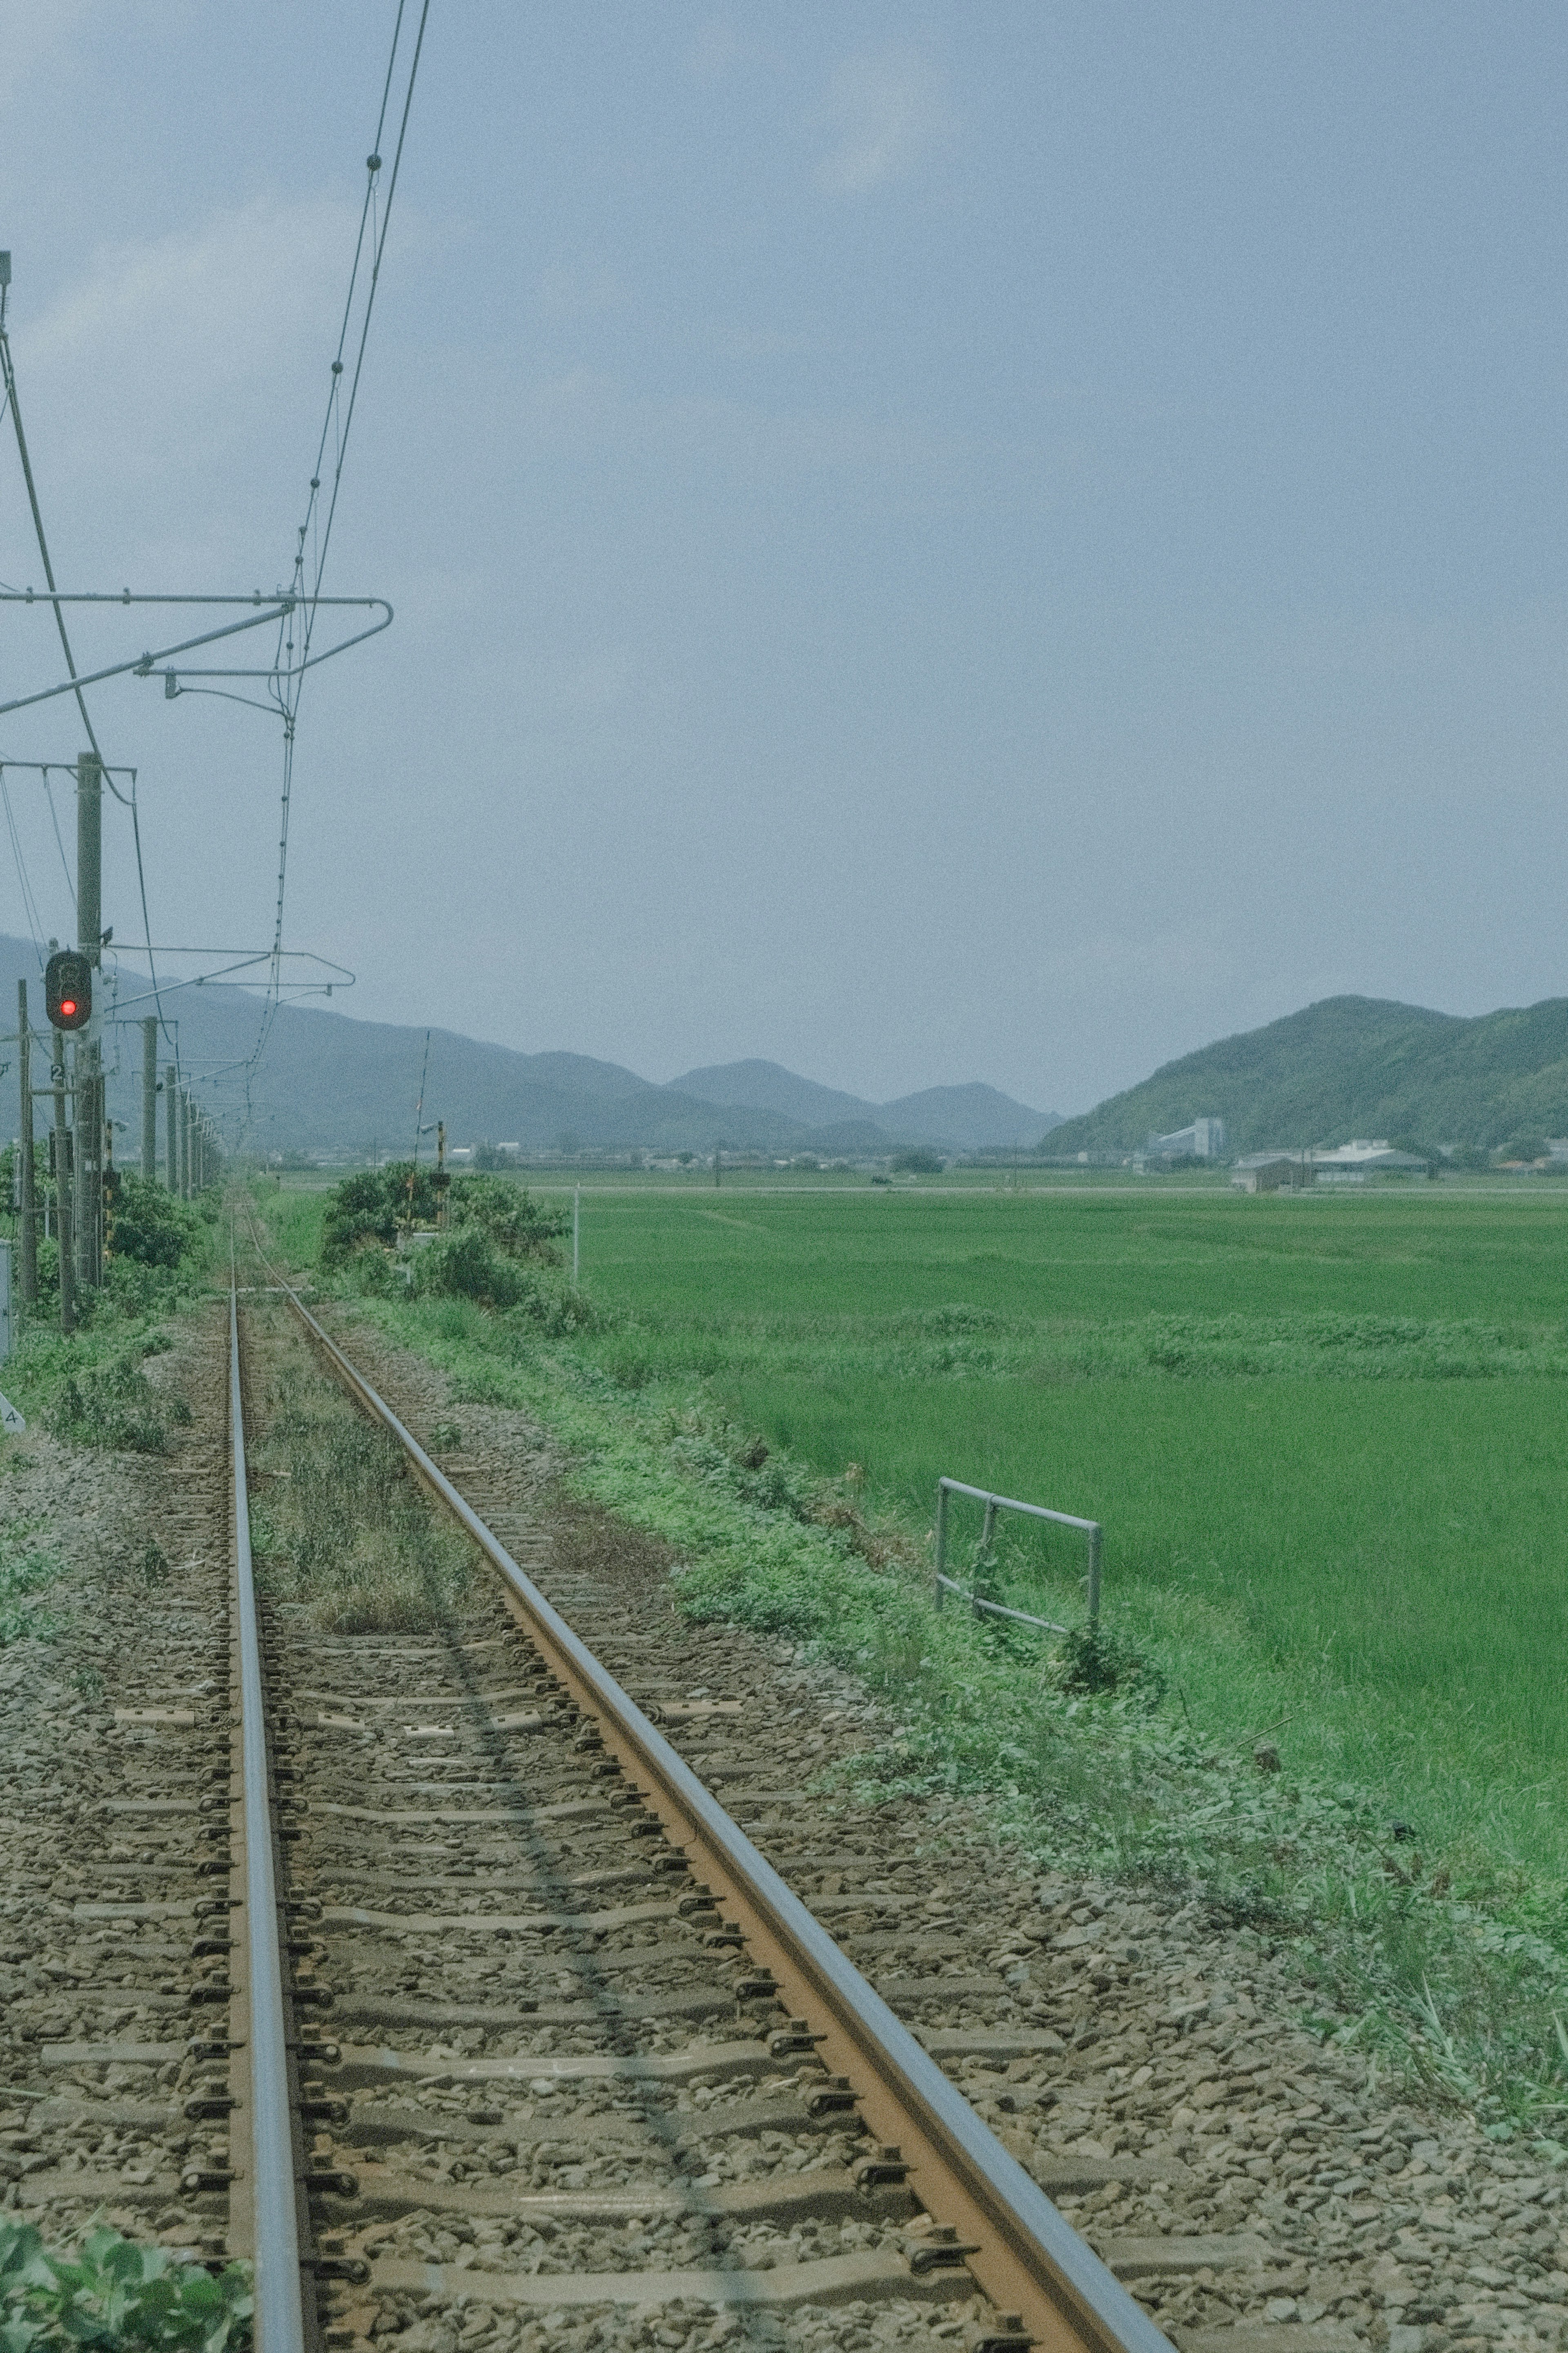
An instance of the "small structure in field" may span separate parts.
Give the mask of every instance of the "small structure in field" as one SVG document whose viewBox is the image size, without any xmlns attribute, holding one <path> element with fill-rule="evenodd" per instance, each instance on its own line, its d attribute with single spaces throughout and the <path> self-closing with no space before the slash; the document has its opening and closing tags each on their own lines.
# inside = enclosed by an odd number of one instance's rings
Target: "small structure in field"
<svg viewBox="0 0 1568 2353">
<path fill-rule="evenodd" d="M 1301 1190 L 1310 1180 L 1310 1162 L 1306 1154 L 1283 1150 L 1266 1150 L 1240 1156 L 1235 1164 L 1231 1182 L 1233 1188 L 1250 1194 Z"/>
</svg>

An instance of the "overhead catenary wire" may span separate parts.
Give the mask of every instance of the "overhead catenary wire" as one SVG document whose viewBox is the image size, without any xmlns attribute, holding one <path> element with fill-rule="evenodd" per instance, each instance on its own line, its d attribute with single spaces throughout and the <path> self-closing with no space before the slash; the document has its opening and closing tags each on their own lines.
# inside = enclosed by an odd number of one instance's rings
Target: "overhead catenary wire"
<svg viewBox="0 0 1568 2353">
<path fill-rule="evenodd" d="M 337 344 L 331 365 L 330 386 L 303 521 L 297 528 L 293 565 L 294 589 L 302 609 L 280 617 L 272 690 L 284 731 L 272 976 L 256 1043 L 247 1068 L 244 1125 L 251 1124 L 251 1079 L 268 1041 L 279 1003 L 298 710 L 335 517 L 431 2 L 422 0 L 400 114 L 396 143 L 384 196 L 380 195 L 383 137 L 388 119 L 407 3 L 398 0 L 374 141 L 366 161 L 366 183 Z M 346 400 L 342 396 L 342 381 L 367 245 L 370 270 Z M 324 517 L 321 511 L 329 442 L 332 443 L 332 464 Z M 306 543 L 310 547 L 310 586 L 307 587 Z"/>
<path fill-rule="evenodd" d="M 313 635 L 321 589 L 358 396 L 430 8 L 430 0 L 422 0 L 403 91 L 391 169 L 384 183 L 381 149 L 391 112 L 404 42 L 407 0 L 398 0 L 361 212 L 305 521 L 298 529 L 293 559 L 294 593 L 303 608 L 296 615 L 292 598 L 278 617 L 279 652 L 268 676 L 273 705 L 284 723 L 283 769 L 275 919 L 267 1000 L 255 1049 L 247 1065 L 246 1123 L 250 1119 L 250 1080 L 269 1035 L 282 991 L 281 972 L 296 723 L 305 670 L 310 667 Z M 106 769 L 80 678 L 55 575 L 21 413 L 14 362 L 5 324 L 5 291 L 0 286 L 0 407 L 11 416 L 47 589 L 66 664 L 68 683 L 57 691 L 73 694 L 93 756 Z M 145 949 L 160 1028 L 177 1055 L 177 1047 L 164 1015 L 153 948 L 134 776 L 129 798 L 109 779 L 110 792 L 131 811 Z M 47 771 L 45 789 L 68 886 L 70 876 Z M 19 858 L 21 845 L 7 798 L 7 820 Z M 351 344 L 354 352 L 345 396 L 343 381 Z M 23 881 L 24 898 L 37 915 L 28 881 Z M 333 451 L 330 478 L 323 474 L 330 443 Z"/>
<path fill-rule="evenodd" d="M 42 943 L 43 932 L 36 900 L 31 885 L 12 807 L 8 785 L 5 780 L 4 764 L 0 764 L 0 801 L 3 805 L 26 917 L 36 955 L 42 970 L 44 963 Z"/>
<path fill-rule="evenodd" d="M 58 813 L 54 800 L 48 765 L 43 765 L 43 781 L 53 829 L 73 911 L 77 903 L 76 885 L 59 827 Z"/>
<path fill-rule="evenodd" d="M 0 371 L 3 375 L 4 402 L 11 416 L 41 561 L 67 667 L 88 741 L 101 770 L 106 766 L 80 684 L 55 578 L 17 396 L 15 368 L 5 322 L 5 293 L 0 288 Z M 161 1029 L 172 1046 L 158 992 L 157 973 L 151 955 L 151 933 L 143 857 L 133 780 L 131 802 L 139 890 L 153 993 Z M 58 839 L 59 835 L 51 790 L 47 797 Z M 110 789 L 116 798 L 124 801 L 110 779 Z M 46 791 L 49 781 L 45 771 Z"/>
<path fill-rule="evenodd" d="M 45 929 L 38 913 L 37 898 L 26 866 L 5 777 L 6 769 L 18 769 L 39 775 L 42 781 L 67 888 L 74 910 L 76 902 L 75 886 L 60 830 L 50 779 L 51 769 L 64 764 L 27 760 L 0 759 L 0 789 L 20 888 L 35 948 L 42 964 L 42 940 Z M 113 771 L 104 768 L 104 779 L 122 802 L 124 797 L 112 784 Z M 134 796 L 136 771 L 129 767 L 117 772 L 130 777 Z"/>
</svg>

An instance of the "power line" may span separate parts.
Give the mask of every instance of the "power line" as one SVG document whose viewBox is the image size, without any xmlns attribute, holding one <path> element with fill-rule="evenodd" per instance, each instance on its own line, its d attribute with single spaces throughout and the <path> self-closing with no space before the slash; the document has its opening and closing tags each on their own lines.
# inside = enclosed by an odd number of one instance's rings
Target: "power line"
<svg viewBox="0 0 1568 2353">
<path fill-rule="evenodd" d="M 80 684 L 54 575 L 19 406 L 14 364 L 5 320 L 5 289 L 0 287 L 0 368 L 3 372 L 5 402 L 11 415 L 41 560 L 69 679 L 73 681 L 75 698 L 89 744 L 101 771 L 106 766 Z M 139 888 L 153 993 L 161 1030 L 172 1045 L 159 995 L 156 969 L 153 964 L 144 870 L 133 782 L 131 802 Z M 58 843 L 59 830 L 46 768 L 45 782 Z M 110 780 L 110 788 L 117 798 L 122 798 Z"/>
<path fill-rule="evenodd" d="M 4 764 L 0 764 L 0 790 L 24 906 L 35 951 L 41 967 L 44 961 L 42 950 L 42 929 L 20 842 L 5 774 Z"/>
<path fill-rule="evenodd" d="M 382 153 L 407 0 L 399 0 L 374 141 L 366 164 L 366 186 L 336 349 L 331 366 L 331 384 L 304 520 L 297 529 L 293 568 L 295 591 L 303 608 L 298 665 L 293 659 L 293 611 L 279 620 L 279 656 L 274 673 L 274 696 L 285 726 L 272 975 L 266 1007 L 247 1075 L 247 1124 L 250 1116 L 250 1076 L 267 1045 L 277 1010 L 285 904 L 297 714 L 331 535 L 428 16 L 431 0 L 423 0 L 401 110 L 396 144 L 384 199 L 379 196 Z M 341 392 L 356 297 L 368 242 L 372 262 L 346 405 Z M 330 438 L 334 441 L 332 470 L 324 522 L 320 519 L 323 469 Z M 312 583 L 306 590 L 306 541 L 310 541 Z"/>
<path fill-rule="evenodd" d="M 74 912 L 77 902 L 76 887 L 61 834 L 50 781 L 49 767 L 46 765 L 43 768 L 43 780 L 54 833 L 60 858 L 68 892 Z"/>
</svg>

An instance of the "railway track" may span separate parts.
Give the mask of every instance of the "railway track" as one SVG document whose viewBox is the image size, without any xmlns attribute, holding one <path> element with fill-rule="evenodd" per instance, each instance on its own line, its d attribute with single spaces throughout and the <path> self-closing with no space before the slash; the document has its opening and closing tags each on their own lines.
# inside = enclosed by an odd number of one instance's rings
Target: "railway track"
<svg viewBox="0 0 1568 2353">
<path fill-rule="evenodd" d="M 423 1634 L 321 1635 L 302 1609 L 255 1591 L 245 1420 L 256 1400 L 242 1356 L 242 1293 L 231 1295 L 224 1358 L 232 1558 L 226 1591 L 211 1573 L 167 1609 L 184 1677 L 121 1711 L 140 1769 L 108 1800 L 121 1838 L 87 1885 L 70 1888 L 72 1926 L 100 1955 L 102 2029 L 43 2042 L 38 2059 L 67 2088 L 38 2104 L 25 2200 L 70 2227 L 108 2205 L 140 2204 L 169 2241 L 255 2259 L 261 2353 L 416 2335 L 426 2348 L 561 2341 L 882 2345 L 966 2342 L 978 2352 L 1161 2353 L 1167 2340 L 942 2072 L 967 2058 L 1044 2068 L 1054 2036 L 1022 2026 L 906 2026 L 455 1488 L 291 1291 L 278 1291 L 300 1332 L 487 1564 L 462 1610 Z M 1138 2176 L 1137 2162 L 1064 2158 L 1049 2179 L 1059 2195 Z M 1170 2269 L 1244 2260 L 1240 2240 L 1171 2244 Z M 908 1987 L 910 2014 L 966 1988 L 947 1972 Z M 667 1697 L 663 1715 L 726 1721 L 734 1703 Z"/>
</svg>

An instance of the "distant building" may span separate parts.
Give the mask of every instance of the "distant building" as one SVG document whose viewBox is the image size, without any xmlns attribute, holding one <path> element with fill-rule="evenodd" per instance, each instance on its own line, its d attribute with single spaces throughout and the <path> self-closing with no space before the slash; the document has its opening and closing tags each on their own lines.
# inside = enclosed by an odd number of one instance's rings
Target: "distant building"
<svg viewBox="0 0 1568 2353">
<path fill-rule="evenodd" d="M 1357 1181 L 1370 1172 L 1387 1171 L 1426 1176 L 1428 1165 L 1425 1157 L 1394 1149 L 1386 1140 L 1352 1139 L 1349 1144 L 1331 1149 L 1318 1148 L 1310 1156 L 1314 1177 L 1328 1182 Z"/>
<path fill-rule="evenodd" d="M 1234 1188 L 1248 1193 L 1268 1193 L 1281 1190 L 1301 1190 L 1310 1179 L 1310 1166 L 1308 1155 L 1282 1150 L 1263 1151 L 1241 1156 L 1235 1163 L 1231 1182 Z"/>
<path fill-rule="evenodd" d="M 1150 1155 L 1171 1157 L 1187 1155 L 1209 1159 L 1223 1158 L 1226 1149 L 1226 1129 L 1224 1120 L 1216 1117 L 1202 1117 L 1194 1120 L 1186 1128 L 1163 1135 L 1150 1135 L 1146 1148 Z"/>
</svg>

